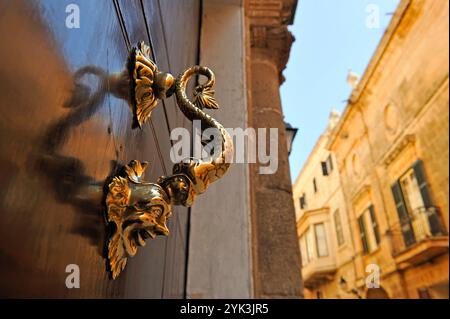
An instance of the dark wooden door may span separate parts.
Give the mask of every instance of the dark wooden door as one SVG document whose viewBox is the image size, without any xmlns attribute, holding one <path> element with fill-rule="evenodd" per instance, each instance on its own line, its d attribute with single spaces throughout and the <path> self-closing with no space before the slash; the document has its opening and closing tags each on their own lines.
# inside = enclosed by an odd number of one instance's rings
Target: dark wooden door
<svg viewBox="0 0 450 319">
<path fill-rule="evenodd" d="M 126 102 L 105 92 L 101 83 L 102 76 L 121 71 L 124 67 L 130 47 L 142 40 L 151 45 L 153 57 L 161 70 L 176 74 L 197 62 L 200 6 L 200 0 L 98 0 L 44 0 L 38 1 L 0 0 L 0 177 L 0 297 L 46 297 L 69 298 L 90 297 L 175 298 L 184 296 L 188 232 L 188 209 L 175 207 L 169 224 L 170 236 L 149 241 L 129 262 L 125 270 L 117 280 L 111 280 L 107 272 L 104 245 L 107 234 L 102 203 L 84 191 L 89 184 L 102 182 L 118 167 L 133 159 L 150 161 L 145 179 L 151 181 L 171 171 L 169 132 L 172 128 L 183 126 L 188 128 L 190 124 L 179 111 L 173 98 L 160 103 L 152 114 L 152 119 L 140 130 L 131 130 L 132 117 Z M 65 282 L 67 277 L 66 266 L 70 264 L 77 264 L 80 270 L 80 288 L 67 289 Z M 80 10 L 80 28 L 66 27 L 67 5 L 76 4 Z"/>
</svg>

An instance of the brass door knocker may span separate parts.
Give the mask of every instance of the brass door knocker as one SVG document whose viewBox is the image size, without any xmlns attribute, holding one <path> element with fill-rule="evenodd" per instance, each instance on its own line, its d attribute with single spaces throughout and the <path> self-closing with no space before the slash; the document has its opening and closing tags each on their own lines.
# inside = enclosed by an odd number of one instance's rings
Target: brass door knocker
<svg viewBox="0 0 450 319">
<path fill-rule="evenodd" d="M 126 89 L 119 90 L 123 97 L 127 97 L 133 116 L 133 128 L 141 127 L 150 118 L 152 110 L 157 106 L 158 101 L 175 93 L 178 106 L 185 116 L 191 120 L 200 120 L 203 128 L 216 128 L 222 137 L 222 146 L 220 156 L 208 160 L 192 159 L 175 164 L 171 176 L 158 178 L 156 183 L 145 182 L 140 179 L 149 163 L 135 160 L 126 165 L 122 174 L 115 176 L 109 184 L 106 197 L 107 220 L 115 226 L 108 243 L 108 257 L 113 279 L 117 278 L 126 265 L 128 258 L 135 255 L 139 246 L 144 246 L 146 239 L 169 234 L 166 222 L 171 215 L 171 205 L 191 206 L 196 196 L 205 192 L 209 184 L 221 178 L 229 168 L 233 153 L 233 143 L 231 137 L 220 123 L 203 111 L 204 108 L 213 109 L 220 108 L 214 97 L 213 87 L 215 80 L 213 72 L 206 67 L 196 66 L 187 69 L 175 79 L 168 73 L 160 72 L 150 58 L 150 49 L 141 41 L 130 53 L 126 70 L 116 77 L 112 85 L 125 81 L 128 85 L 130 93 L 126 94 Z M 207 82 L 196 87 L 193 93 L 194 101 L 190 101 L 186 93 L 187 82 L 195 75 L 207 76 Z"/>
</svg>

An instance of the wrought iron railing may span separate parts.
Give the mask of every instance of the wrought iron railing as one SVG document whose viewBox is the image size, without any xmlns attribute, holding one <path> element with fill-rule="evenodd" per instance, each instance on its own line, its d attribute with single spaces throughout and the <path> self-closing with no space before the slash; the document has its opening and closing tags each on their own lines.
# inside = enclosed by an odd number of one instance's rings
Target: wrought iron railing
<svg viewBox="0 0 450 319">
<path fill-rule="evenodd" d="M 408 218 L 402 220 L 391 228 L 390 233 L 392 241 L 393 253 L 394 256 L 400 253 L 418 243 L 430 238 L 447 235 L 447 232 L 442 220 L 439 208 L 437 207 L 421 207 L 416 209 L 409 214 Z"/>
</svg>

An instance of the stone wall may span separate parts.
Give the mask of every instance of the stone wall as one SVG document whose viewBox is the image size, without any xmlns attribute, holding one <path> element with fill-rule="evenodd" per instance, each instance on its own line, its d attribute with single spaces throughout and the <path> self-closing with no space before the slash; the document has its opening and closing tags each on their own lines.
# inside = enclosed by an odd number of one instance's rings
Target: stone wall
<svg viewBox="0 0 450 319">
<path fill-rule="evenodd" d="M 399 221 L 390 186 L 418 160 L 422 159 L 434 205 L 438 206 L 448 233 L 448 109 L 448 2 L 438 1 L 410 0 L 402 2 L 374 57 L 358 87 L 353 93 L 348 107 L 330 145 L 330 149 L 335 152 L 340 168 L 344 191 L 355 231 L 357 278 L 356 286 L 363 287 L 366 265 L 373 263 L 380 265 L 387 285 L 393 273 L 401 273 L 393 255 L 393 247 L 400 238 L 398 234 Z M 374 205 L 380 229 L 381 239 L 380 247 L 374 252 L 363 256 L 356 219 L 367 202 Z M 429 287 L 434 284 L 433 280 L 448 280 L 448 269 L 444 273 L 442 264 L 448 263 L 448 248 L 445 256 L 436 258 L 432 264 L 423 267 L 441 274 L 434 279 L 422 276 L 422 282 L 416 282 L 411 274 L 421 272 L 422 267 L 407 268 L 404 279 L 405 285 L 403 292 L 389 293 L 397 297 L 417 297 L 417 286 Z M 366 201 L 360 198 L 365 188 L 370 195 Z"/>
<path fill-rule="evenodd" d="M 287 29 L 287 25 L 292 24 L 297 0 L 249 0 L 245 2 L 246 22 L 248 29 L 247 76 L 249 109 L 249 126 L 255 129 L 278 129 L 278 168 L 274 174 L 264 175 L 258 169 L 262 166 L 258 163 L 250 165 L 250 186 L 252 201 L 251 217 L 252 231 L 254 295 L 258 298 L 302 298 L 301 264 L 295 224 L 295 212 L 292 197 L 292 191 L 284 124 L 279 89 L 283 79 L 282 72 L 286 65 L 293 40 L 291 33 Z"/>
<path fill-rule="evenodd" d="M 402 0 L 363 77 L 352 93 L 349 103 L 326 147 L 335 154 L 345 201 L 345 209 L 353 244 L 353 257 L 348 264 L 338 265 L 334 277 L 308 293 L 312 297 L 320 290 L 326 298 L 356 298 L 355 294 L 345 294 L 339 286 L 340 276 L 345 277 L 349 289 L 357 289 L 361 297 L 369 296 L 365 281 L 367 276 L 366 267 L 370 264 L 377 264 L 381 270 L 381 285 L 390 298 L 419 298 L 419 289 L 430 288 L 432 297 L 448 296 L 448 236 L 440 236 L 420 242 L 406 249 L 403 240 L 399 218 L 391 187 L 416 161 L 421 160 L 433 203 L 439 210 L 444 227 L 448 235 L 449 199 L 449 101 L 448 72 L 449 40 L 448 1 L 430 0 Z M 373 205 L 380 235 L 380 242 L 377 248 L 364 254 L 357 219 L 369 205 Z M 406 253 L 415 256 L 425 256 L 421 262 L 402 262 L 401 256 Z M 342 253 L 336 249 L 337 260 Z M 313 166 L 308 162 L 306 168 Z"/>
</svg>

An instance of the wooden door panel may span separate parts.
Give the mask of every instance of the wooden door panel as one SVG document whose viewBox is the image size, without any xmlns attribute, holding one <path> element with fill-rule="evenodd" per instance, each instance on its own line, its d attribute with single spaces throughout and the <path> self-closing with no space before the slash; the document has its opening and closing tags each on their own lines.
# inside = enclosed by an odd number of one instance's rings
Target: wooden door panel
<svg viewBox="0 0 450 319">
<path fill-rule="evenodd" d="M 150 0 L 141 2 L 155 53 L 155 60 L 161 70 L 167 70 L 176 76 L 190 66 L 197 64 L 200 27 L 199 23 L 200 5 L 200 0 L 176 1 L 171 1 Z M 175 207 L 174 213 L 170 227 L 172 232 L 167 242 L 167 247 L 165 281 L 163 296 L 169 298 L 178 297 L 180 291 L 184 291 L 185 281 L 185 271 L 179 271 L 185 269 L 189 235 L 188 230 L 189 210 L 183 207 Z M 169 117 L 169 128 L 184 127 L 191 133 L 192 124 L 182 113 L 176 104 L 175 96 L 165 100 L 165 104 Z M 173 14 L 179 6 L 190 8 L 180 17 Z M 191 81 L 188 86 L 188 92 L 193 90 L 195 82 Z M 168 39 L 172 39 L 176 44 L 169 48 Z M 187 38 L 190 45 L 185 45 Z"/>
<path fill-rule="evenodd" d="M 167 21 L 161 20 L 162 14 L 158 0 L 143 1 L 137 0 L 131 1 L 119 0 L 118 3 L 129 38 L 131 43 L 136 43 L 144 39 L 153 50 L 152 57 L 160 70 L 170 72 L 175 76 L 186 68 L 196 64 L 199 29 L 198 20 L 199 8 L 199 1 L 192 1 L 191 14 L 197 17 L 191 20 L 195 23 L 188 29 L 189 33 L 181 32 L 186 22 L 168 17 Z M 185 271 L 185 264 L 188 235 L 187 233 L 188 209 L 181 207 L 173 207 L 173 216 L 168 224 L 171 233 L 167 239 L 164 258 L 164 284 L 162 296 L 170 298 L 181 297 L 180 292 L 184 291 Z M 184 127 L 191 131 L 191 124 L 177 107 L 175 97 L 163 101 L 157 110 L 162 113 L 160 118 L 165 115 L 166 123 L 153 121 L 155 127 L 159 125 L 156 131 L 157 139 L 163 143 L 160 147 L 168 160 L 166 175 L 170 174 L 173 164 L 169 157 L 170 147 L 169 132 L 176 127 Z M 179 71 L 174 71 L 171 67 L 171 54 L 167 51 L 166 36 L 164 32 L 166 24 L 177 26 L 178 33 L 174 35 L 179 43 L 183 43 L 185 36 L 191 37 L 191 45 L 186 47 L 179 47 L 175 50 L 185 52 L 184 63 L 174 59 L 176 65 L 182 65 Z M 171 1 L 171 7 L 177 6 L 180 2 Z M 165 123 L 167 131 L 161 130 Z M 191 90 L 195 83 L 190 83 Z"/>
<path fill-rule="evenodd" d="M 116 281 L 111 280 L 105 270 L 104 245 L 106 234 L 102 201 L 93 201 L 83 187 L 96 183 L 100 186 L 117 168 L 133 159 L 150 161 L 145 179 L 152 181 L 171 171 L 169 129 L 185 122 L 171 99 L 165 107 L 159 106 L 152 114 L 152 125 L 148 124 L 141 130 L 131 130 L 131 114 L 126 102 L 107 93 L 99 84 L 106 75 L 123 70 L 130 45 L 144 39 L 148 44 L 152 38 L 165 39 L 146 24 L 144 14 L 161 15 L 149 2 L 131 1 L 80 1 L 43 0 L 36 2 L 18 0 L 14 1 L 0 1 L 0 89 L 2 117 L 0 117 L 0 170 L 3 182 L 0 199 L 0 296 L 13 297 L 152 297 L 183 297 L 187 239 L 187 208 L 176 208 L 169 224 L 170 236 L 149 241 L 128 264 L 126 269 Z M 65 28 L 66 6 L 75 2 L 80 8 L 81 24 L 79 29 Z M 67 264 L 78 264 L 81 274 L 81 288 L 69 290 L 65 285 Z M 167 59 L 168 52 L 155 49 L 155 60 L 164 66 L 181 62 Z M 194 57 L 198 38 L 198 29 L 192 29 L 193 46 L 186 49 L 186 56 Z M 185 60 L 186 66 L 196 62 Z"/>
<path fill-rule="evenodd" d="M 151 285 L 151 297 L 158 298 L 163 297 L 167 264 L 167 243 L 170 238 L 158 238 L 148 241 L 145 249 L 140 249 L 138 254 L 133 258 L 137 262 L 129 263 L 127 271 L 129 280 L 128 281 L 127 297 L 134 298 L 139 296 L 143 291 L 147 291 Z M 160 101 L 157 108 L 153 111 L 150 120 L 144 125 L 143 129 L 154 142 L 154 149 L 148 149 L 140 156 L 146 156 L 153 155 L 154 160 L 148 162 L 151 167 L 156 161 L 162 164 L 161 169 L 153 174 L 146 174 L 145 179 L 151 181 L 156 181 L 159 176 L 170 174 L 172 165 L 169 156 L 171 144 L 170 145 L 168 122 L 164 102 Z M 143 41 L 152 48 L 151 38 L 148 35 L 144 17 L 141 8 L 140 1 L 117 1 L 117 7 L 126 32 L 126 36 L 131 46 L 135 46 L 138 42 Z M 172 219 L 167 224 L 171 231 L 174 227 Z M 184 267 L 178 270 L 184 274 Z M 136 158 L 144 161 L 146 158 Z M 179 293 L 182 297 L 182 289 Z M 173 214 L 176 216 L 175 208 Z"/>
<path fill-rule="evenodd" d="M 71 30 L 64 27 L 65 15 L 65 3 L 58 1 L 27 2 L 23 1 L 8 1 L 2 16 L 0 30 L 2 42 L 1 58 L 2 74 L 2 90 L 1 110 L 5 115 L 1 127 L 2 162 L 15 169 L 9 175 L 9 185 L 0 205 L 1 215 L 1 240 L 2 272 L 0 289 L 2 295 L 20 297 L 75 297 L 120 296 L 123 290 L 123 280 L 113 282 L 108 279 L 102 254 L 105 230 L 101 207 L 94 207 L 73 196 L 79 183 L 87 179 L 102 181 L 110 174 L 112 160 L 120 161 L 124 151 L 120 132 L 127 130 L 130 122 L 125 103 L 117 99 L 96 94 L 95 76 L 87 75 L 82 90 L 74 85 L 73 73 L 79 68 L 89 65 L 105 70 L 121 68 L 127 55 L 113 6 L 111 2 L 100 2 L 96 4 L 99 8 L 92 10 L 93 3 L 89 1 L 80 2 L 84 23 L 90 23 L 97 33 L 83 29 Z M 67 289 L 65 285 L 67 264 L 76 264 L 81 268 L 81 289 Z M 88 99 L 88 90 L 92 91 L 90 102 L 84 105 L 79 101 Z M 104 48 L 108 49 L 107 60 L 103 56 Z M 100 12 L 104 13 L 105 19 L 97 19 Z"/>
</svg>

